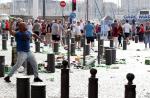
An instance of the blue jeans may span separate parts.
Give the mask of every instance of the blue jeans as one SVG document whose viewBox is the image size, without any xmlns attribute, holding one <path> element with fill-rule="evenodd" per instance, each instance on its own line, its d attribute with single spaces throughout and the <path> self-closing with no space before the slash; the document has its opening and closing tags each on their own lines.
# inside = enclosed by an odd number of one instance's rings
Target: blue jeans
<svg viewBox="0 0 150 98">
<path fill-rule="evenodd" d="M 32 67 L 34 72 L 34 76 L 37 77 L 38 77 L 38 74 L 37 63 L 34 56 L 32 52 L 17 52 L 17 60 L 16 64 L 12 67 L 12 69 L 8 75 L 9 76 L 11 77 L 20 66 L 27 60 L 28 60 L 28 61 Z"/>
</svg>

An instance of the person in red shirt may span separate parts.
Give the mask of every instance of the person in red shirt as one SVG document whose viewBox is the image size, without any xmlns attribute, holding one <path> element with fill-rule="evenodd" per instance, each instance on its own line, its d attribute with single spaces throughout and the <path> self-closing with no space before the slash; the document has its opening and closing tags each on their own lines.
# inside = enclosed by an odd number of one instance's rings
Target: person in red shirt
<svg viewBox="0 0 150 98">
<path fill-rule="evenodd" d="M 144 26 L 143 24 L 140 25 L 139 36 L 139 42 L 143 42 L 144 38 L 143 35 L 144 37 L 144 31 L 145 33 Z"/>
<path fill-rule="evenodd" d="M 116 19 L 112 25 L 112 35 L 114 42 L 114 47 L 117 48 L 118 46 L 118 35 L 119 37 L 118 30 L 118 21 L 117 23 Z"/>
</svg>

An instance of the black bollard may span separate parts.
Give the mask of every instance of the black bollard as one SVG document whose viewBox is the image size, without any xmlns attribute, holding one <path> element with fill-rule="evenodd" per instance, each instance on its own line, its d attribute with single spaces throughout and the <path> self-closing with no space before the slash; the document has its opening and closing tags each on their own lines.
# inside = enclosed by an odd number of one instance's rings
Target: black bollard
<svg viewBox="0 0 150 98">
<path fill-rule="evenodd" d="M 97 70 L 96 69 L 92 69 L 90 70 L 91 76 L 89 79 L 89 83 L 88 92 L 88 98 L 98 98 L 98 78 L 96 78 Z"/>
<path fill-rule="evenodd" d="M 33 43 L 33 41 L 31 37 L 30 39 L 30 43 Z"/>
<path fill-rule="evenodd" d="M 17 58 L 17 52 L 16 47 L 12 47 L 12 57 L 11 66 L 14 66 L 15 62 L 16 64 Z"/>
<path fill-rule="evenodd" d="M 85 45 L 85 55 L 90 55 L 90 45 Z"/>
<path fill-rule="evenodd" d="M 138 43 L 139 37 L 138 35 L 135 35 L 135 43 Z"/>
<path fill-rule="evenodd" d="M 47 54 L 47 62 L 48 62 L 46 70 L 51 73 L 54 73 L 55 71 L 55 54 Z"/>
<path fill-rule="evenodd" d="M 106 64 L 107 65 L 112 65 L 112 49 L 106 49 L 105 52 Z"/>
<path fill-rule="evenodd" d="M 67 43 L 68 49 L 67 54 L 68 66 L 70 69 L 70 54 L 71 56 L 70 51 L 71 50 L 70 41 L 71 31 L 72 30 L 68 29 L 67 34 Z"/>
<path fill-rule="evenodd" d="M 61 98 L 69 98 L 69 69 L 67 69 L 68 63 L 67 61 L 63 61 L 62 64 L 63 68 L 61 70 Z"/>
<path fill-rule="evenodd" d="M 125 98 L 136 98 L 136 85 L 133 85 L 133 81 L 135 77 L 134 74 L 130 73 L 128 73 L 126 77 L 128 81 L 128 83 L 129 84 L 125 85 Z"/>
<path fill-rule="evenodd" d="M 75 38 L 73 36 L 71 39 L 71 43 L 75 43 Z"/>
<path fill-rule="evenodd" d="M 36 84 L 32 84 L 31 87 L 31 98 L 46 98 L 46 85 L 42 83 L 34 83 Z"/>
<path fill-rule="evenodd" d="M 76 47 L 75 43 L 71 43 L 71 56 L 75 56 L 75 51 Z"/>
<path fill-rule="evenodd" d="M 17 78 L 17 83 L 16 81 L 17 89 L 17 95 L 16 93 L 17 97 L 18 98 L 30 98 L 30 78 L 28 77 L 21 77 Z"/>
<path fill-rule="evenodd" d="M 0 77 L 4 77 L 4 76 L 5 72 L 4 74 L 5 66 L 5 56 L 0 56 Z"/>
<path fill-rule="evenodd" d="M 110 49 L 110 47 L 104 47 L 104 52 L 103 50 L 104 54 L 103 52 L 104 56 L 104 58 L 106 58 L 105 53 L 106 53 L 106 49 Z"/>
<path fill-rule="evenodd" d="M 8 40 L 8 33 L 6 31 L 5 37 L 6 35 L 6 40 Z"/>
<path fill-rule="evenodd" d="M 98 64 L 100 64 L 100 58 L 101 56 L 100 51 L 101 53 L 100 48 L 100 36 L 98 34 L 98 59 L 97 57 L 98 61 Z M 102 43 L 101 42 L 101 44 L 102 44 Z"/>
<path fill-rule="evenodd" d="M 59 51 L 59 43 L 54 43 L 54 47 L 53 51 L 54 53 L 58 53 Z"/>
<path fill-rule="evenodd" d="M 11 37 L 11 46 L 15 45 L 14 44 L 14 37 Z"/>
<path fill-rule="evenodd" d="M 127 41 L 125 40 L 123 40 L 123 50 L 127 50 Z"/>
<path fill-rule="evenodd" d="M 100 45 L 104 46 L 104 40 L 102 39 L 100 39 Z"/>
<path fill-rule="evenodd" d="M 5 33 L 2 33 L 2 40 L 5 39 L 6 39 L 6 37 Z"/>
<path fill-rule="evenodd" d="M 83 47 L 85 43 L 84 38 L 83 36 L 81 39 L 81 47 Z"/>
<path fill-rule="evenodd" d="M 100 52 L 101 58 L 103 56 L 104 50 L 104 48 L 101 44 L 100 47 Z"/>
<path fill-rule="evenodd" d="M 2 39 L 2 50 L 7 50 L 7 40 L 6 39 Z"/>
<path fill-rule="evenodd" d="M 35 43 L 35 52 L 40 52 L 40 43 L 41 42 L 37 41 Z"/>
<path fill-rule="evenodd" d="M 112 64 L 115 64 L 116 62 L 116 49 L 114 48 L 112 48 Z"/>
<path fill-rule="evenodd" d="M 114 47 L 114 43 L 113 39 L 110 39 L 110 47 Z"/>
</svg>

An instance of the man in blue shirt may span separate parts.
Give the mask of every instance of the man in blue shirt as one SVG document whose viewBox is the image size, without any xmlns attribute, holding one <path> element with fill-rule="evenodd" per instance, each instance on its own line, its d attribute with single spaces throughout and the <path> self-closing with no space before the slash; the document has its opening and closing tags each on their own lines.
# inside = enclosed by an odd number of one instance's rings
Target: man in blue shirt
<svg viewBox="0 0 150 98">
<path fill-rule="evenodd" d="M 94 27 L 90 22 L 89 20 L 88 22 L 85 26 L 84 28 L 85 34 L 85 36 L 87 40 L 87 44 L 90 44 L 91 42 L 91 47 L 95 46 L 93 45 L 94 39 Z"/>
<path fill-rule="evenodd" d="M 25 22 L 23 22 L 19 23 L 19 31 L 16 32 L 12 30 L 12 28 L 13 20 L 10 24 L 10 34 L 16 37 L 17 49 L 17 61 L 15 65 L 13 67 L 9 74 L 3 79 L 7 82 L 11 82 L 10 79 L 17 69 L 27 60 L 29 61 L 32 66 L 34 73 L 34 82 L 42 82 L 42 81 L 38 76 L 38 74 L 37 63 L 33 54 L 32 53 L 31 51 L 30 53 L 30 39 L 32 36 L 39 39 L 41 42 L 42 40 L 35 34 L 31 34 L 31 32 L 27 31 L 27 27 Z"/>
</svg>

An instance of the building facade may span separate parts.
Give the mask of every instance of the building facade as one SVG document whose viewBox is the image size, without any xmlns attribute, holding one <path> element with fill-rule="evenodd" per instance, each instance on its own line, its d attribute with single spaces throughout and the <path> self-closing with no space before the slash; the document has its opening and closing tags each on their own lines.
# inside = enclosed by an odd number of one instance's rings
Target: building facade
<svg viewBox="0 0 150 98">
<path fill-rule="evenodd" d="M 121 8 L 125 16 L 126 15 L 136 15 L 140 10 L 149 9 L 150 9 L 150 0 L 121 0 Z"/>
</svg>

